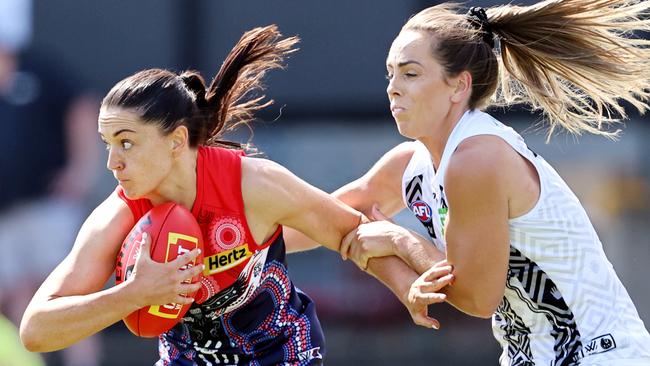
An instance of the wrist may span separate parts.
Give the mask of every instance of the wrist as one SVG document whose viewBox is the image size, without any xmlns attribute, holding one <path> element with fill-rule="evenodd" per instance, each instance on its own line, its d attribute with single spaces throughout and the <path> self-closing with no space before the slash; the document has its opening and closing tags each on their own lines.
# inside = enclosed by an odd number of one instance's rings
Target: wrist
<svg viewBox="0 0 650 366">
<path fill-rule="evenodd" d="M 399 294 L 399 297 L 402 303 L 403 303 L 408 309 L 411 304 L 409 300 L 409 297 L 413 283 L 417 280 L 417 276 L 416 276 L 405 283 L 403 285 Z"/>
<path fill-rule="evenodd" d="M 141 292 L 137 289 L 133 280 L 128 280 L 123 282 L 116 286 L 116 290 L 119 292 L 119 296 L 124 307 L 122 307 L 130 313 L 148 305 L 149 304 L 144 304 L 144 298 L 140 296 Z"/>
<path fill-rule="evenodd" d="M 391 238 L 392 250 L 394 254 L 400 258 L 404 259 L 409 250 L 413 243 L 410 233 L 406 228 L 398 227 L 396 231 L 393 234 Z"/>
</svg>

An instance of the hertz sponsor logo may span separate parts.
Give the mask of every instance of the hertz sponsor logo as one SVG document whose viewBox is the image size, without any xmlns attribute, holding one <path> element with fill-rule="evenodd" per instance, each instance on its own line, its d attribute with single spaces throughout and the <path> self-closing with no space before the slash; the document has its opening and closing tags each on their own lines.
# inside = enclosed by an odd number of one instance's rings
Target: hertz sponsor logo
<svg viewBox="0 0 650 366">
<path fill-rule="evenodd" d="M 205 266 L 204 275 L 209 275 L 227 270 L 240 264 L 247 260 L 252 254 L 249 250 L 247 244 L 242 245 L 229 250 L 204 258 L 204 264 Z"/>
</svg>

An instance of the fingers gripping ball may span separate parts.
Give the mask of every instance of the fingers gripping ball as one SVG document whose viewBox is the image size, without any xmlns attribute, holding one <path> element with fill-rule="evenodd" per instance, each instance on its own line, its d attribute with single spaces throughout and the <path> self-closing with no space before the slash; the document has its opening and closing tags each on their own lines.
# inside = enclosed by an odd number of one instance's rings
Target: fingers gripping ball
<svg viewBox="0 0 650 366">
<path fill-rule="evenodd" d="M 186 208 L 173 202 L 169 202 L 154 207 L 141 218 L 135 225 L 124 241 L 117 258 L 116 271 L 116 284 L 128 280 L 133 270 L 142 238 L 143 232 L 147 232 L 151 240 L 150 255 L 154 261 L 163 263 L 172 261 L 177 257 L 196 248 L 203 250 L 203 240 L 200 228 L 195 218 Z M 155 337 L 172 328 L 187 312 L 191 304 L 182 305 L 182 304 L 171 303 L 164 305 L 154 305 L 141 308 L 122 319 L 130 331 L 136 335 L 144 337 Z M 202 263 L 203 258 L 200 254 L 194 261 L 187 265 L 187 268 Z M 200 275 L 192 278 L 192 284 L 199 281 Z M 184 295 L 194 297 L 196 292 Z"/>
</svg>

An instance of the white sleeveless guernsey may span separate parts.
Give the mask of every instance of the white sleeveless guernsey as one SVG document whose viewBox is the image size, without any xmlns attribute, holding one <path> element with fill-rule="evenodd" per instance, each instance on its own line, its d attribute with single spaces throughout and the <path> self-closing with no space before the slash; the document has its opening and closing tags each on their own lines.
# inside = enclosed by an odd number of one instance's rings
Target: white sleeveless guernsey
<svg viewBox="0 0 650 366">
<path fill-rule="evenodd" d="M 540 178 L 541 190 L 539 200 L 530 212 L 509 221 L 510 253 L 508 275 L 504 297 L 492 318 L 493 333 L 503 348 L 500 365 L 650 365 L 650 337 L 629 296 L 603 252 L 602 245 L 581 204 L 566 184 L 547 162 L 527 147 L 520 135 L 487 114 L 475 110 L 466 112 L 452 132 L 447 142 L 437 172 L 433 167 L 430 154 L 423 144 L 415 141 L 416 149 L 403 175 L 402 188 L 404 202 L 426 228 L 437 248 L 445 252 L 444 230 L 447 208 L 444 185 L 444 176 L 450 157 L 464 139 L 477 135 L 495 135 L 507 142 L 512 148 L 534 165 Z"/>
</svg>

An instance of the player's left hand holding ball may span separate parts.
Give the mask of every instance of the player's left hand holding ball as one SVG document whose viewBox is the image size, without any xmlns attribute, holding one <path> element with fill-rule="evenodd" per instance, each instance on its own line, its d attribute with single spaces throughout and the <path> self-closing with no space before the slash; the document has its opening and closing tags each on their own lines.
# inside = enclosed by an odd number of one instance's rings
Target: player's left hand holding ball
<svg viewBox="0 0 650 366">
<path fill-rule="evenodd" d="M 131 281 L 132 292 L 138 295 L 133 298 L 135 305 L 139 308 L 151 305 L 157 305 L 173 303 L 180 304 L 191 304 L 195 299 L 182 295 L 194 293 L 200 289 L 200 283 L 191 283 L 192 278 L 198 276 L 203 271 L 203 264 L 198 265 L 187 268 L 189 263 L 193 263 L 200 254 L 200 249 L 194 249 L 167 263 L 160 263 L 153 260 L 150 255 L 151 237 L 145 231 L 139 243 L 140 247 L 132 274 L 126 275 L 127 281 Z"/>
</svg>

